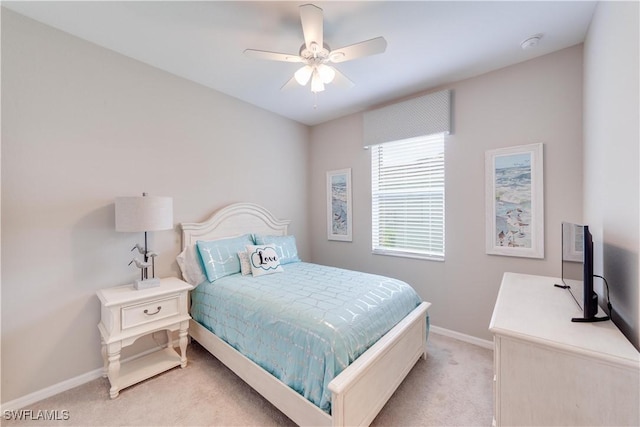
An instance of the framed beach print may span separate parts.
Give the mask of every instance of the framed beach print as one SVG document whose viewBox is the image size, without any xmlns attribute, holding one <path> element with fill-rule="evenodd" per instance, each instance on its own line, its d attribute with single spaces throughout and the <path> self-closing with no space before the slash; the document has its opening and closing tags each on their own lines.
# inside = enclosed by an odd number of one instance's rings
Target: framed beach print
<svg viewBox="0 0 640 427">
<path fill-rule="evenodd" d="M 536 258 L 544 258 L 544 212 L 543 181 L 543 144 L 539 143 L 487 151 L 485 155 L 486 229 L 486 250 L 487 254 Z"/>
<path fill-rule="evenodd" d="M 340 169 L 342 170 L 328 171 L 326 175 L 327 185 L 327 231 L 329 240 L 348 241 L 352 241 L 352 207 L 351 184 L 351 169 Z"/>
</svg>

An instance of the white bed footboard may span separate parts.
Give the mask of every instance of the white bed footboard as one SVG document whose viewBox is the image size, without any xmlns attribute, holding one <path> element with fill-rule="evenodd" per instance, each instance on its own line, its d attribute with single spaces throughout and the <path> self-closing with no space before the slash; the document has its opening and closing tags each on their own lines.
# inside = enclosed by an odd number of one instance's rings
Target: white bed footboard
<svg viewBox="0 0 640 427">
<path fill-rule="evenodd" d="M 328 388 L 332 393 L 332 420 L 334 426 L 357 426 L 370 424 L 412 368 L 418 359 L 426 354 L 426 344 L 427 330 L 426 315 L 430 303 L 423 302 L 418 307 L 356 360 L 329 384 Z"/>
</svg>

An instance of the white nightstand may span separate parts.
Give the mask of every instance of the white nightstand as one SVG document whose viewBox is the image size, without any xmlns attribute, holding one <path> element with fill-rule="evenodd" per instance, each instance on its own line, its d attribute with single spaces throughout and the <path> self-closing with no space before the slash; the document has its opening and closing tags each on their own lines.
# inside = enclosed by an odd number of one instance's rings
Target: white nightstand
<svg viewBox="0 0 640 427">
<path fill-rule="evenodd" d="M 188 293 L 193 287 L 179 278 L 163 278 L 159 287 L 137 290 L 131 285 L 120 286 L 98 290 L 97 295 L 101 302 L 101 321 L 98 326 L 101 336 L 104 365 L 103 376 L 109 378 L 111 386 L 109 395 L 112 399 L 117 397 L 120 390 L 155 375 L 177 366 L 186 367 L 187 362 L 186 353 L 188 328 L 190 317 L 188 313 Z M 167 347 L 126 363 L 120 363 L 121 349 L 129 345 L 142 336 L 161 330 L 167 330 Z M 180 355 L 172 348 L 171 332 L 179 329 L 179 339 Z"/>
</svg>

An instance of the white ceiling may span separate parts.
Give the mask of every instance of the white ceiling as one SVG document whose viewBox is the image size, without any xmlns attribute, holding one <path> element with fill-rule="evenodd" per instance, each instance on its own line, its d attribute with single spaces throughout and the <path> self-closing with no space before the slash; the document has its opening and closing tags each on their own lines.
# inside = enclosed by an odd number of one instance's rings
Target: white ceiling
<svg viewBox="0 0 640 427">
<path fill-rule="evenodd" d="M 324 9 L 324 40 L 334 49 L 379 36 L 385 37 L 388 45 L 385 53 L 335 65 L 356 84 L 350 89 L 330 85 L 315 98 L 308 86 L 281 91 L 280 87 L 289 80 L 300 64 L 259 60 L 246 57 L 242 53 L 247 48 L 297 54 L 303 41 L 298 6 L 310 2 L 286 1 L 146 1 L 60 2 L 2 1 L 7 8 L 107 48 L 305 124 L 314 125 L 427 89 L 477 75 L 523 61 L 583 42 L 597 2 L 567 1 L 350 1 L 320 1 L 312 3 Z M 537 33 L 544 35 L 536 49 L 522 50 L 520 42 Z"/>
</svg>

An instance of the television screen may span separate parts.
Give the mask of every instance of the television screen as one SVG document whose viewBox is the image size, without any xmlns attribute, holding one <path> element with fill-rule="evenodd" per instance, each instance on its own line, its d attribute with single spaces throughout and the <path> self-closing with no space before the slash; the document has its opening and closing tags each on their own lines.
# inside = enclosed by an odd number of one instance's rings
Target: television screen
<svg viewBox="0 0 640 427">
<path fill-rule="evenodd" d="M 598 296 L 593 288 L 593 240 L 590 232 L 588 226 L 565 222 L 562 222 L 562 281 L 567 286 L 577 302 L 581 300 L 582 302 L 581 308 L 583 312 L 583 318 L 573 318 L 572 321 L 577 322 L 592 322 L 608 320 L 608 317 L 596 317 L 598 310 Z M 582 291 L 582 298 L 573 292 L 579 289 Z"/>
</svg>

